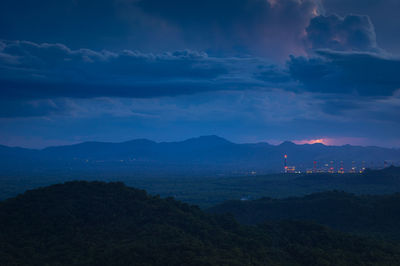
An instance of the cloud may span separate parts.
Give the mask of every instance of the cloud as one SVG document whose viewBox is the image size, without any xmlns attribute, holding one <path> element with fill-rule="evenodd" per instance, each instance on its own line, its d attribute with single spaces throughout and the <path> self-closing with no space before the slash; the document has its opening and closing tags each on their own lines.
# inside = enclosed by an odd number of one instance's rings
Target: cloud
<svg viewBox="0 0 400 266">
<path fill-rule="evenodd" d="M 10 118 L 33 117 L 44 117 L 53 115 L 57 114 L 61 114 L 65 113 L 66 106 L 64 101 L 44 100 L 27 100 L 29 101 L 14 100 L 6 99 L 8 100 L 0 99 L 0 118 Z"/>
<path fill-rule="evenodd" d="M 303 50 L 302 40 L 305 28 L 311 18 L 319 14 L 321 7 L 320 0 L 217 0 L 190 0 L 119 0 L 79 1 L 61 0 L 57 1 L 45 0 L 35 3 L 29 0 L 4 0 L 0 14 L 1 21 L 0 36 L 6 39 L 30 40 L 40 43 L 44 42 L 63 43 L 71 47 L 89 47 L 93 49 L 124 49 L 131 46 L 142 51 L 157 51 L 190 49 L 212 51 L 217 54 L 230 54 L 245 53 L 283 59 L 290 53 L 302 54 Z"/>
<path fill-rule="evenodd" d="M 389 97 L 400 88 L 400 59 L 382 53 L 322 50 L 316 50 L 309 56 L 291 57 L 284 68 L 256 57 L 214 57 L 202 52 L 187 50 L 155 54 L 126 50 L 121 52 L 97 51 L 86 49 L 72 49 L 62 44 L 40 44 L 24 41 L 4 41 L 0 42 L 0 84 L 2 88 L 0 94 L 4 101 L 10 98 L 10 103 L 4 105 L 0 116 L 40 116 L 62 112 L 62 108 L 70 108 L 70 105 L 60 105 L 54 110 L 52 106 L 30 109 L 31 102 L 42 99 L 73 98 L 121 97 L 132 98 L 157 98 L 163 96 L 174 96 L 219 91 L 272 90 L 276 88 L 299 93 L 310 92 L 319 102 L 323 111 L 332 115 L 338 114 L 345 110 L 358 108 L 365 97 Z M 358 97 L 356 103 L 351 97 Z"/>
<path fill-rule="evenodd" d="M 376 34 L 373 25 L 369 17 L 364 15 L 346 15 L 344 18 L 334 14 L 327 16 L 322 15 L 312 18 L 309 25 L 306 29 L 307 35 L 307 39 L 312 49 L 328 49 L 342 51 L 377 51 Z"/>
<path fill-rule="evenodd" d="M 128 75 L 136 77 L 150 77 L 154 76 L 177 77 L 195 78 L 200 77 L 214 78 L 226 71 L 220 63 L 216 60 L 209 58 L 207 54 L 189 50 L 158 54 L 147 54 L 136 51 L 126 50 L 120 53 L 114 53 L 107 51 L 98 52 L 90 49 L 83 49 L 73 50 L 62 44 L 52 44 L 46 43 L 40 44 L 24 41 L 4 41 L 0 52 L 4 55 L 14 58 L 14 62 L 2 61 L 5 66 L 22 68 L 38 72 L 43 71 L 43 76 L 47 73 L 53 74 L 60 70 L 67 71 L 67 74 L 72 75 L 77 74 L 77 76 L 88 74 L 93 76 L 95 71 L 106 71 L 112 75 Z M 78 70 L 85 71 L 78 74 Z"/>
<path fill-rule="evenodd" d="M 272 86 L 277 86 L 282 85 L 286 86 L 286 84 L 292 82 L 292 80 L 289 72 L 285 69 L 276 65 L 260 65 L 259 67 L 258 65 L 258 70 L 255 74 L 256 78 L 260 79 L 268 83 Z"/>
<path fill-rule="evenodd" d="M 345 111 L 359 108 L 368 97 L 391 97 L 400 87 L 400 59 L 381 53 L 345 51 L 316 50 L 309 56 L 291 57 L 285 67 L 269 63 L 265 60 L 254 57 L 214 57 L 202 52 L 187 50 L 155 54 L 126 50 L 121 52 L 97 51 L 86 49 L 72 49 L 62 44 L 39 44 L 23 41 L 0 41 L 0 84 L 2 88 L 0 94 L 5 103 L 9 99 L 10 103 L 5 104 L 0 112 L 2 117 L 39 116 L 50 115 L 64 112 L 72 106 L 57 102 L 57 107 L 44 104 L 45 99 L 53 101 L 59 98 L 87 98 L 110 97 L 143 98 L 157 98 L 163 96 L 175 96 L 220 91 L 271 91 L 276 88 L 297 93 L 310 92 L 313 104 L 318 103 L 322 111 L 329 115 L 339 115 Z M 31 102 L 41 100 L 43 104 L 33 108 Z"/>
<path fill-rule="evenodd" d="M 392 53 L 400 54 L 400 35 L 397 34 L 400 23 L 400 16 L 398 15 L 400 8 L 400 1 L 396 0 L 324 0 L 323 3 L 326 13 L 333 14 L 338 14 L 341 16 L 345 16 L 348 14 L 363 14 L 369 16 L 374 25 L 375 30 L 377 33 L 377 40 L 380 47 Z"/>
<path fill-rule="evenodd" d="M 400 58 L 389 54 L 378 46 L 374 27 L 369 16 L 349 14 L 342 16 L 334 14 L 328 15 L 322 14 L 311 19 L 306 31 L 305 41 L 308 46 L 307 55 L 301 56 L 291 56 L 287 63 L 287 70 L 292 80 L 297 81 L 299 86 L 293 90 L 300 91 L 306 91 L 314 93 L 322 93 L 333 96 L 333 100 L 327 99 L 324 108 L 328 113 L 339 112 L 348 109 L 357 109 L 362 102 L 369 101 L 364 97 L 391 97 L 400 87 Z M 344 94 L 354 98 L 345 98 Z M 352 101 L 357 96 L 357 102 Z"/>
<path fill-rule="evenodd" d="M 397 115 L 400 105 L 398 99 L 383 100 L 372 100 L 356 109 L 330 114 L 321 109 L 321 105 L 326 101 L 335 97 L 316 98 L 314 94 L 308 93 L 297 94 L 286 90 L 273 90 L 269 91 L 216 91 L 193 95 L 182 95 L 174 97 L 150 98 L 107 98 L 85 99 L 69 99 L 67 105 L 72 109 L 65 113 L 54 113 L 44 118 L 30 118 L 1 119 L 1 134 L 5 137 L 24 135 L 35 136 L 45 136 L 49 139 L 71 140 L 83 136 L 75 141 L 96 140 L 119 141 L 145 137 L 156 140 L 179 140 L 192 136 L 216 134 L 235 141 L 260 141 L 268 139 L 285 140 L 317 139 L 324 138 L 336 139 L 345 137 L 366 138 L 365 144 L 378 144 L 381 139 L 380 145 L 393 145 L 393 140 L 398 140 L 400 121 Z"/>
<path fill-rule="evenodd" d="M 181 49 L 205 50 L 213 54 L 233 54 L 244 53 L 278 59 L 282 62 L 290 54 L 300 55 L 305 53 L 304 40 L 307 36 L 307 26 L 310 37 L 308 44 L 318 48 L 338 48 L 345 49 L 349 47 L 361 49 L 374 48 L 374 32 L 369 17 L 371 16 L 375 24 L 382 25 L 378 28 L 393 39 L 400 40 L 395 35 L 398 23 L 396 13 L 400 4 L 395 0 L 380 1 L 372 0 L 261 0 L 191 0 L 118 0 L 80 1 L 60 0 L 56 2 L 49 0 L 44 0 L 34 3 L 29 0 L 4 0 L 0 14 L 1 21 L 0 36 L 6 39 L 31 40 L 37 43 L 63 43 L 70 47 L 87 47 L 94 49 L 120 50 L 133 47 L 145 52 L 183 50 Z M 370 16 L 348 15 L 347 8 L 351 13 L 371 15 Z M 340 15 L 324 15 L 338 12 Z M 384 31 L 385 27 L 392 29 L 388 32 Z M 338 35 L 342 38 L 338 44 L 337 40 Z M 380 11 L 385 8 L 385 12 Z"/>
<path fill-rule="evenodd" d="M 398 50 L 400 37 L 396 36 L 399 1 L 353 0 L 193 0 L 144 0 L 56 1 L 5 0 L 0 11 L 0 35 L 3 39 L 32 41 L 0 41 L 0 113 L 2 138 L 30 136 L 33 144 L 38 136 L 61 141 L 102 139 L 117 140 L 139 137 L 180 139 L 196 135 L 217 134 L 239 141 L 253 136 L 257 140 L 272 138 L 280 140 L 289 139 L 318 139 L 322 137 L 333 139 L 349 136 L 370 139 L 384 139 L 389 142 L 398 139 L 400 122 L 399 117 L 400 59 L 385 52 L 382 48 L 391 47 Z"/>
<path fill-rule="evenodd" d="M 319 0 L 281 0 L 277 1 L 269 0 L 222 0 L 216 1 L 210 0 L 196 1 L 174 0 L 167 1 L 159 0 L 144 0 L 135 2 L 138 9 L 152 18 L 156 18 L 176 28 L 187 43 L 200 43 L 202 48 L 208 48 L 212 50 L 237 51 L 254 53 L 260 55 L 267 55 L 275 58 L 279 57 L 284 58 L 290 53 L 302 53 L 303 49 L 302 40 L 304 33 L 304 28 L 308 25 L 310 18 L 317 16 L 322 8 Z"/>
<path fill-rule="evenodd" d="M 171 96 L 182 94 L 189 94 L 211 90 L 242 89 L 242 84 L 246 84 L 246 88 L 252 87 L 251 82 L 257 83 L 258 81 L 252 77 L 252 70 L 260 64 L 260 60 L 256 58 L 212 57 L 203 52 L 187 50 L 155 54 L 126 50 L 119 53 L 104 51 L 100 52 L 88 49 L 81 49 L 73 50 L 62 44 L 40 44 L 24 41 L 0 41 L 0 84 L 2 88 L 0 93 L 1 97 L 22 98 L 87 97 L 113 96 L 118 97 L 148 97 Z"/>
<path fill-rule="evenodd" d="M 395 57 L 379 53 L 353 52 L 340 52 L 328 50 L 318 50 L 315 57 L 292 57 L 287 63 L 291 77 L 301 83 L 300 91 L 302 89 L 313 92 L 347 94 L 354 95 L 354 97 L 361 96 L 371 97 L 374 96 L 392 96 L 400 87 L 400 58 Z"/>
</svg>

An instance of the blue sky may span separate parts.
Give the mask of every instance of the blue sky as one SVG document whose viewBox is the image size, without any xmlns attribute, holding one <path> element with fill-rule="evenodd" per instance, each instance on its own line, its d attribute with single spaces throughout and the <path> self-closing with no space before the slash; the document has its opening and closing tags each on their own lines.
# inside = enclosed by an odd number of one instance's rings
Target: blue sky
<svg viewBox="0 0 400 266">
<path fill-rule="evenodd" d="M 207 0 L 200 1 L 163 0 L 68 0 L 52 1 L 4 0 L 0 15 L 0 144 L 37 148 L 92 140 L 117 142 L 137 138 L 147 138 L 159 141 L 180 140 L 201 135 L 215 134 L 236 142 L 251 142 L 266 141 L 274 144 L 288 139 L 301 143 L 318 141 L 333 145 L 349 144 L 400 147 L 400 36 L 397 31 L 400 26 L 400 2 L 396 0 Z"/>
</svg>

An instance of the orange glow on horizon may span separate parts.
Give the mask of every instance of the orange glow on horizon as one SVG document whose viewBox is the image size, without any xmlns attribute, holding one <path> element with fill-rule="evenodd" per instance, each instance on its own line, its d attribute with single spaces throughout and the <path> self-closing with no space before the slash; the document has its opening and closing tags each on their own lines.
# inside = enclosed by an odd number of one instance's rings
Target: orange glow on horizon
<svg viewBox="0 0 400 266">
<path fill-rule="evenodd" d="M 314 139 L 316 140 L 311 140 L 307 143 L 312 144 L 320 143 L 325 144 L 327 145 L 328 143 L 328 141 L 324 139 Z"/>
<path fill-rule="evenodd" d="M 353 145 L 357 145 L 364 146 L 368 144 L 368 139 L 364 138 L 354 137 L 339 137 L 335 138 L 323 137 L 318 137 L 320 138 L 310 139 L 295 140 L 291 142 L 293 142 L 296 144 L 313 144 L 320 143 L 326 145 L 348 145 L 346 144 Z"/>
<path fill-rule="evenodd" d="M 303 140 L 293 141 L 293 142 L 297 144 L 315 144 L 320 143 L 326 145 L 330 145 L 330 141 L 328 139 L 322 138 L 320 139 Z"/>
</svg>

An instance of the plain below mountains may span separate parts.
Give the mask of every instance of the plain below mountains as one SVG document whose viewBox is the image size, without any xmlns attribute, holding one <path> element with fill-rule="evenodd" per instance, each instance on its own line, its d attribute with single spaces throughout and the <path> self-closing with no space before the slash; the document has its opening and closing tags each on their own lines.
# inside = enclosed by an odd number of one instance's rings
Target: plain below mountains
<svg viewBox="0 0 400 266">
<path fill-rule="evenodd" d="M 163 199 L 149 195 L 144 191 L 127 187 L 121 183 L 83 182 L 71 182 L 29 191 L 17 197 L 0 202 L 0 265 L 108 265 L 252 265 L 397 265 L 400 260 L 400 248 L 397 244 L 344 234 L 319 225 L 301 222 L 264 223 L 258 226 L 247 226 L 237 223 L 232 217 L 207 214 L 196 207 L 185 204 L 170 198 Z"/>
<path fill-rule="evenodd" d="M 336 169 L 340 166 L 340 161 L 344 162 L 345 168 L 350 169 L 353 165 L 359 169 L 363 166 L 384 167 L 384 161 L 395 164 L 400 162 L 400 150 L 376 147 L 366 147 L 346 145 L 342 146 L 328 146 L 321 144 L 311 144 L 297 145 L 291 142 L 285 142 L 279 145 L 271 145 L 267 143 L 237 144 L 216 136 L 205 136 L 178 142 L 156 142 L 144 139 L 139 139 L 121 143 L 88 142 L 67 146 L 51 147 L 39 150 L 0 146 L 0 170 L 4 172 L 21 172 L 55 170 L 72 169 L 92 169 L 116 171 L 135 171 L 139 173 L 158 174 L 163 173 L 199 175 L 205 174 L 236 174 L 281 172 L 283 168 L 283 155 L 288 154 L 288 164 L 294 165 L 303 170 L 313 167 L 313 162 L 317 160 L 318 168 L 333 162 Z"/>
</svg>

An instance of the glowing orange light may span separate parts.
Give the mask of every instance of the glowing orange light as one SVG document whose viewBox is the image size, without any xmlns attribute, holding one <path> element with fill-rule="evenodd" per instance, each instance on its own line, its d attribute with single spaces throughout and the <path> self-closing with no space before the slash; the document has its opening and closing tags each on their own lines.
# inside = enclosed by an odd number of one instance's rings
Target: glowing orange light
<svg viewBox="0 0 400 266">
<path fill-rule="evenodd" d="M 320 138 L 322 139 L 314 139 L 304 140 L 300 140 L 294 141 L 294 143 L 299 144 L 315 144 L 320 143 L 325 145 L 329 145 L 330 141 L 330 139 Z"/>
<path fill-rule="evenodd" d="M 320 143 L 325 144 L 326 143 L 324 139 L 317 139 L 313 140 L 309 140 L 308 144 L 313 144 Z"/>
</svg>

